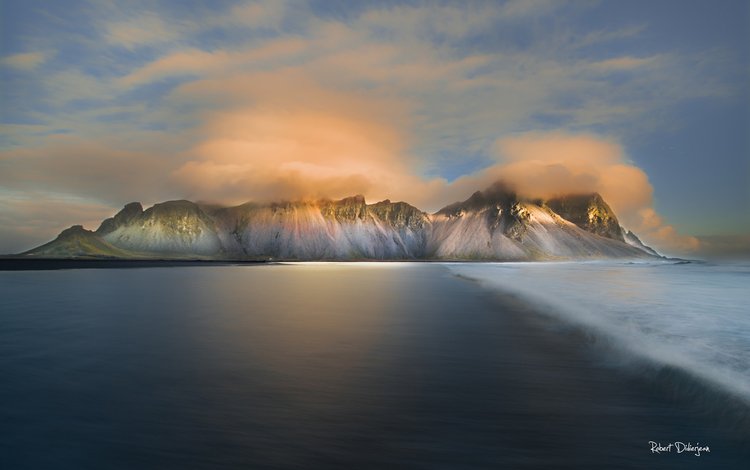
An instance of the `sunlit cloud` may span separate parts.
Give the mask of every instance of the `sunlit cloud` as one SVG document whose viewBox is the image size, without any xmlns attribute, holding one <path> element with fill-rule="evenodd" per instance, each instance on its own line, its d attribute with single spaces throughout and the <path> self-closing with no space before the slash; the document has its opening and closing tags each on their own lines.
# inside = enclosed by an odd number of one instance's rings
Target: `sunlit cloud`
<svg viewBox="0 0 750 470">
<path fill-rule="evenodd" d="M 693 237 L 680 235 L 674 228 L 663 221 L 653 208 L 653 188 L 645 172 L 630 162 L 619 142 L 591 135 L 567 135 L 562 133 L 532 134 L 500 139 L 496 145 L 497 155 L 503 163 L 489 172 L 513 182 L 518 191 L 529 196 L 546 198 L 571 193 L 598 192 L 612 206 L 623 225 L 639 234 L 646 240 L 668 250 L 683 251 L 693 251 L 699 247 L 698 240 Z"/>
</svg>

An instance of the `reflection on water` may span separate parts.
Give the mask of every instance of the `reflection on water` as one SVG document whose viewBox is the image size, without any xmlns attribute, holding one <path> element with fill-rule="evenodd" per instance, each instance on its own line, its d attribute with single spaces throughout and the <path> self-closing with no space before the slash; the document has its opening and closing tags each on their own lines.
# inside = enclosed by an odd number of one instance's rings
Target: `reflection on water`
<svg viewBox="0 0 750 470">
<path fill-rule="evenodd" d="M 653 467 L 647 440 L 701 439 L 722 449 L 709 457 L 726 469 L 743 462 L 745 436 L 695 409 L 691 402 L 666 396 L 647 379 L 617 373 L 590 360 L 575 336 L 540 328 L 532 311 L 517 302 L 499 300 L 437 264 L 380 263 L 344 264 L 313 263 L 296 265 L 51 271 L 0 273 L 0 372 L 0 468 L 437 468 L 550 466 L 575 468 L 587 464 L 611 468 L 626 463 Z M 701 462 L 675 456 L 658 464 L 679 469 Z"/>
</svg>

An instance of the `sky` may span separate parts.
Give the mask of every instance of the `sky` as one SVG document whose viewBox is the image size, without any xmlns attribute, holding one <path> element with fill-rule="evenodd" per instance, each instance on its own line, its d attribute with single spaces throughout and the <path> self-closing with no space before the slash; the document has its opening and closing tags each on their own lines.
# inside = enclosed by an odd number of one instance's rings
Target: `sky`
<svg viewBox="0 0 750 470">
<path fill-rule="evenodd" d="M 431 212 L 502 179 L 528 197 L 544 197 L 571 192 L 599 192 L 615 210 L 623 225 L 668 255 L 750 252 L 750 2 L 723 0 L 576 1 L 540 0 L 471 2 L 227 1 L 72 1 L 0 0 L 0 253 L 19 252 L 49 240 L 65 228 L 78 223 L 92 229 L 131 200 L 151 204 L 177 198 L 224 204 L 283 199 L 338 198 L 361 193 L 371 202 L 400 199 Z"/>
</svg>

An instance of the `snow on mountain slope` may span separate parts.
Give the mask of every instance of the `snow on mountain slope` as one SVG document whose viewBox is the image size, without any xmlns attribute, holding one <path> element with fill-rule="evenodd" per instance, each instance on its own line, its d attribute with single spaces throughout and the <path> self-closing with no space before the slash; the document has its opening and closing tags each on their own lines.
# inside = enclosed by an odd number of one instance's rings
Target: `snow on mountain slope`
<svg viewBox="0 0 750 470">
<path fill-rule="evenodd" d="M 661 256 L 652 248 L 642 243 L 642 241 L 631 231 L 623 228 L 622 230 L 624 234 L 624 241 L 628 244 L 632 246 L 642 250 L 651 255 L 656 256 Z"/>
<path fill-rule="evenodd" d="M 501 185 L 494 185 L 484 191 L 478 191 L 465 201 L 451 204 L 431 216 L 404 202 L 383 201 L 368 205 L 361 195 L 336 201 L 326 200 L 271 203 L 249 203 L 234 207 L 202 206 L 189 201 L 171 201 L 155 205 L 144 211 L 140 203 L 131 203 L 112 218 L 105 220 L 96 232 L 78 233 L 86 243 L 72 243 L 63 237 L 44 246 L 44 252 L 62 256 L 84 256 L 88 246 L 94 254 L 119 250 L 114 256 L 128 256 L 129 252 L 147 256 L 231 258 L 265 258 L 307 260 L 348 259 L 463 259 L 486 260 L 540 260 L 659 256 L 628 231 L 625 238 L 614 214 L 598 194 L 564 196 L 550 202 L 522 200 Z M 555 212 L 551 207 L 558 207 L 567 217 Z"/>
<path fill-rule="evenodd" d="M 530 203 L 515 203 L 504 207 L 500 204 L 451 215 L 437 213 L 433 218 L 433 225 L 427 251 L 437 258 L 466 259 L 528 260 L 622 257 L 643 257 L 646 253 L 622 242 L 590 233 L 563 219 L 549 209 Z"/>
<path fill-rule="evenodd" d="M 426 216 L 414 208 L 403 203 L 393 204 L 387 201 L 368 206 L 361 195 L 336 201 L 300 202 L 262 205 L 250 204 L 219 210 L 214 213 L 221 241 L 227 253 L 254 257 L 263 256 L 286 259 L 404 259 L 417 258 L 423 254 L 424 237 L 417 219 L 421 217 L 426 221 Z"/>
</svg>

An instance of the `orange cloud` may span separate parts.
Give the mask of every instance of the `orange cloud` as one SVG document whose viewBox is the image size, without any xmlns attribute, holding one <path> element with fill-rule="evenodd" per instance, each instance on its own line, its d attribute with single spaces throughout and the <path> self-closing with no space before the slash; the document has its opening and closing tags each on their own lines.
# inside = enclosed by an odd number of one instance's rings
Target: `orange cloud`
<svg viewBox="0 0 750 470">
<path fill-rule="evenodd" d="M 622 223 L 647 241 L 664 250 L 695 251 L 700 245 L 696 238 L 678 234 L 674 228 L 666 224 L 653 208 L 653 189 L 644 171 L 630 163 L 622 147 L 614 141 L 587 134 L 573 135 L 558 133 L 530 133 L 520 136 L 501 139 L 496 143 L 496 155 L 501 163 L 484 171 L 494 176 L 512 182 L 520 193 L 533 197 L 549 197 L 558 194 L 577 192 L 599 192 L 615 211 Z"/>
<path fill-rule="evenodd" d="M 388 99 L 375 93 L 363 94 L 325 88 L 292 68 L 284 71 L 194 82 L 177 89 L 172 100 L 203 100 L 217 103 L 217 110 L 204 114 L 204 123 L 198 133 L 204 138 L 187 153 L 189 160 L 171 173 L 171 179 L 188 197 L 238 203 L 253 199 L 337 198 L 362 193 L 371 201 L 387 198 L 408 201 L 427 211 L 460 200 L 500 179 L 510 183 L 522 195 L 544 198 L 566 193 L 599 192 L 612 206 L 624 225 L 663 249 L 693 249 L 697 247 L 697 239 L 681 236 L 671 227 L 665 224 L 652 208 L 653 189 L 645 172 L 630 163 L 621 146 L 614 140 L 586 134 L 530 133 L 499 139 L 494 146 L 496 163 L 480 171 L 449 182 L 441 178 L 428 179 L 420 176 L 419 160 L 410 154 L 411 121 L 409 104 Z"/>
<path fill-rule="evenodd" d="M 173 96 L 174 100 L 204 100 L 221 103 L 218 110 L 206 113 L 199 134 L 205 137 L 188 152 L 189 160 L 171 173 L 172 180 L 190 196 L 236 202 L 257 199 L 341 197 L 360 193 L 371 199 L 407 199 L 416 187 L 435 187 L 435 183 L 418 178 L 408 155 L 408 107 L 405 103 L 358 93 L 325 89 L 298 72 L 291 70 L 282 73 L 246 75 L 229 80 L 206 80 L 181 87 Z"/>
</svg>

